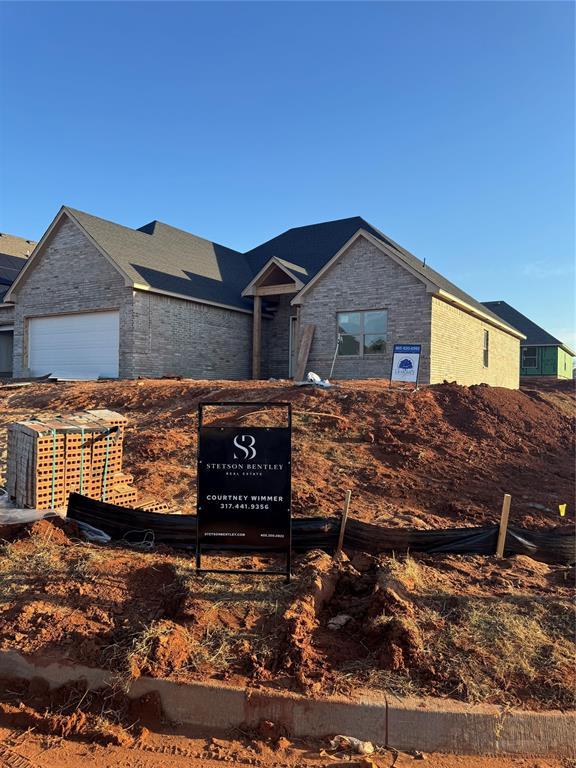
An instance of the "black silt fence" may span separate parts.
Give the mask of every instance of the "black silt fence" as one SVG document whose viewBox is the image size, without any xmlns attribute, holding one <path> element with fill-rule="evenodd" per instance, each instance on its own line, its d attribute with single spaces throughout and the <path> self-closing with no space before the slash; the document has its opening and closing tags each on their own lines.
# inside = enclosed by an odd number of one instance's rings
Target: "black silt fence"
<svg viewBox="0 0 576 768">
<path fill-rule="evenodd" d="M 425 530 L 386 528 L 356 520 L 348 519 L 343 547 L 375 554 L 391 551 L 400 552 L 407 550 L 432 554 L 474 554 L 491 555 L 495 553 L 498 534 L 498 525 L 478 527 Z M 70 494 L 67 515 L 70 519 L 87 523 L 105 532 L 113 539 L 134 543 L 153 538 L 154 542 L 180 548 L 194 548 L 196 541 L 196 517 L 192 515 L 168 515 L 127 508 L 87 498 L 78 494 Z M 509 525 L 506 538 L 505 555 L 523 554 L 543 562 L 569 565 L 576 562 L 576 540 L 573 535 L 550 530 L 529 530 Z M 295 552 L 316 549 L 333 550 L 337 544 L 339 525 L 338 517 L 313 517 L 309 518 L 295 518 L 292 523 L 292 541 Z"/>
</svg>

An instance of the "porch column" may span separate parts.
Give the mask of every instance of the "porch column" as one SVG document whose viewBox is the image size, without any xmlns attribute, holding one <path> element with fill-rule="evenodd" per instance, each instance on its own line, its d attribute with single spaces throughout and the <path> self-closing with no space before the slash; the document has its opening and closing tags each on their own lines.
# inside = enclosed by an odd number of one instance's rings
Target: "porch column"
<svg viewBox="0 0 576 768">
<path fill-rule="evenodd" d="M 253 315 L 253 332 L 252 355 L 252 379 L 260 379 L 261 363 L 261 324 L 262 320 L 261 311 L 261 298 L 258 294 L 254 296 Z"/>
</svg>

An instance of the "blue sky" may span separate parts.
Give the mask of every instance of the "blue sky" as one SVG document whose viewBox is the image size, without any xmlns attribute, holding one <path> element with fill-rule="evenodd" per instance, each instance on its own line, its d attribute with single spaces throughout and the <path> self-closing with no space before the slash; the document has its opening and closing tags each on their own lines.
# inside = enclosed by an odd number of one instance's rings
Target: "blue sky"
<svg viewBox="0 0 576 768">
<path fill-rule="evenodd" d="M 62 203 L 135 227 L 155 218 L 242 250 L 293 226 L 360 214 L 480 300 L 505 299 L 570 344 L 574 342 L 574 5 L 567 2 L 337 2 L 177 3 L 6 2 L 0 3 L 0 231 L 38 239 Z"/>
</svg>

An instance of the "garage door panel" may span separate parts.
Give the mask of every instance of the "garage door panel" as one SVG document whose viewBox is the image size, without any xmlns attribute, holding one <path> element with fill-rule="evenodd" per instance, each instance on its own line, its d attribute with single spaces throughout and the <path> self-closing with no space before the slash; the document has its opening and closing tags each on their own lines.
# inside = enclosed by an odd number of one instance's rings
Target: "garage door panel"
<svg viewBox="0 0 576 768">
<path fill-rule="evenodd" d="M 33 318 L 29 319 L 29 366 L 31 375 L 38 376 L 50 373 L 59 378 L 84 379 L 94 379 L 100 377 L 117 377 L 119 356 L 119 313 L 115 311 L 84 313 Z"/>
</svg>

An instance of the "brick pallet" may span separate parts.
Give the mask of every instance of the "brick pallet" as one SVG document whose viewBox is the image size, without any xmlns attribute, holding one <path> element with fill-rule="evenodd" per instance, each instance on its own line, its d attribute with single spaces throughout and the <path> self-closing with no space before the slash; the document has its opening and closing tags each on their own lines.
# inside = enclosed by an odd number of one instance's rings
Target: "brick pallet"
<svg viewBox="0 0 576 768">
<path fill-rule="evenodd" d="M 137 503 L 132 505 L 132 507 L 140 511 L 170 514 L 181 514 L 181 510 L 176 504 L 158 500 L 153 498 L 140 499 Z"/>
<path fill-rule="evenodd" d="M 137 490 L 130 485 L 132 477 L 122 472 L 123 442 L 127 419 L 119 414 L 108 410 L 90 410 L 85 412 L 15 423 L 8 426 L 7 492 L 18 506 L 45 509 L 66 507 L 69 493 L 78 492 L 92 498 L 125 505 L 137 504 Z"/>
</svg>

